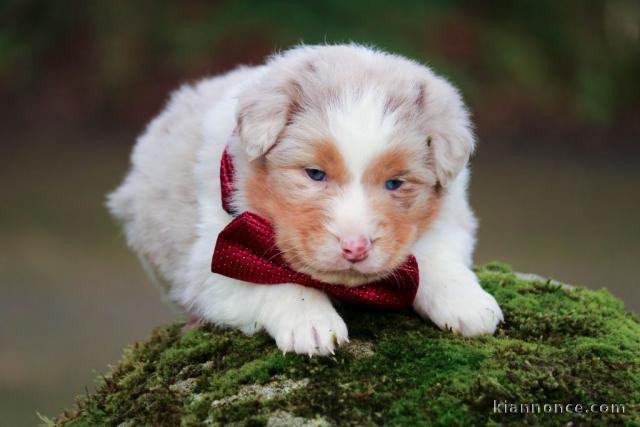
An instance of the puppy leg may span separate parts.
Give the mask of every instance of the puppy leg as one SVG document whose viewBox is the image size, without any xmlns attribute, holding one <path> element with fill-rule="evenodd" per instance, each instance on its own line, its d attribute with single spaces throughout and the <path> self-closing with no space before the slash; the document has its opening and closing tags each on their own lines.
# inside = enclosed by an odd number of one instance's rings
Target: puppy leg
<svg viewBox="0 0 640 427">
<path fill-rule="evenodd" d="M 494 297 L 482 289 L 474 273 L 465 265 L 453 257 L 449 258 L 434 255 L 419 263 L 421 279 L 419 288 L 413 306 L 418 314 L 433 321 L 439 328 L 449 330 L 467 336 L 471 336 L 494 333 L 498 324 L 503 320 L 503 314 Z"/>
<path fill-rule="evenodd" d="M 420 285 L 413 305 L 416 312 L 434 322 L 438 327 L 468 336 L 494 333 L 498 324 L 503 320 L 503 314 L 494 297 L 482 289 L 477 278 L 471 269 L 471 256 L 474 244 L 475 220 L 466 200 L 465 190 L 466 182 L 462 182 L 459 189 L 454 189 L 445 202 L 440 216 L 431 229 L 417 244 L 415 254 L 419 264 L 420 274 Z"/>
<path fill-rule="evenodd" d="M 348 334 L 346 325 L 333 307 L 327 295 L 318 290 L 297 285 L 285 284 L 273 286 L 271 290 L 265 293 L 259 316 L 260 322 L 269 334 L 275 338 L 277 346 L 284 352 L 292 351 L 299 354 L 318 355 L 333 354 L 335 348 L 348 341 Z"/>
<path fill-rule="evenodd" d="M 175 291 L 174 295 L 193 312 L 205 320 L 214 324 L 237 328 L 250 335 L 262 329 L 266 330 L 276 341 L 277 346 L 284 352 L 290 351 L 308 355 L 324 355 L 332 353 L 336 347 L 348 341 L 347 327 L 332 305 L 327 295 L 316 289 L 293 284 L 267 285 L 250 284 L 209 273 L 199 282 L 193 282 L 185 288 Z"/>
</svg>

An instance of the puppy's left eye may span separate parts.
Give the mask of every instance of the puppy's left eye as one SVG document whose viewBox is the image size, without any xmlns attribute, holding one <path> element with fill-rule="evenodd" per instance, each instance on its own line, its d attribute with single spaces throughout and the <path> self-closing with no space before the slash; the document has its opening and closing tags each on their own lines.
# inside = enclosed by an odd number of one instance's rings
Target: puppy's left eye
<svg viewBox="0 0 640 427">
<path fill-rule="evenodd" d="M 304 170 L 310 178 L 315 181 L 324 181 L 326 178 L 326 173 L 323 171 L 318 169 L 312 168 L 308 168 Z"/>
<path fill-rule="evenodd" d="M 404 183 L 404 181 L 399 179 L 390 179 L 385 182 L 385 188 L 392 191 L 397 189 L 401 187 Z"/>
</svg>

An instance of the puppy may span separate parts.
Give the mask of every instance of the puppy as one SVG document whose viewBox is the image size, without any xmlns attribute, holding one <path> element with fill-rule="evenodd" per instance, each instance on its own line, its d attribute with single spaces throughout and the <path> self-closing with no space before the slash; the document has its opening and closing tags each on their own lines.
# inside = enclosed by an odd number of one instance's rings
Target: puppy
<svg viewBox="0 0 640 427">
<path fill-rule="evenodd" d="M 174 93 L 164 111 L 150 124 L 133 149 L 131 169 L 121 186 L 107 198 L 110 210 L 124 225 L 128 243 L 168 286 L 170 297 L 194 316 L 215 324 L 238 328 L 248 334 L 265 329 L 283 352 L 326 355 L 348 340 L 348 329 L 324 291 L 295 284 L 262 285 L 243 282 L 211 272 L 211 255 L 218 235 L 233 219 L 221 205 L 220 162 L 226 147 L 234 163 L 235 179 L 231 202 L 236 212 L 251 211 L 265 217 L 274 227 L 276 244 L 290 267 L 321 281 L 346 286 L 360 286 L 388 275 L 412 254 L 418 262 L 420 280 L 413 307 L 418 314 L 441 328 L 465 335 L 492 334 L 504 316 L 494 298 L 482 289 L 470 267 L 477 223 L 467 201 L 468 172 L 466 164 L 474 148 L 474 137 L 467 111 L 456 88 L 428 68 L 410 60 L 357 45 L 301 46 L 272 57 L 264 66 L 242 68 L 186 86 Z"/>
</svg>

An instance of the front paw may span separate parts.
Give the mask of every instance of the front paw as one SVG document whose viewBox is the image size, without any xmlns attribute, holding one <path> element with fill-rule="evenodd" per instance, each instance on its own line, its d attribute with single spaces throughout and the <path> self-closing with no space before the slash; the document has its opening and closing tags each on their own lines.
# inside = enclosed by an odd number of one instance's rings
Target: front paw
<svg viewBox="0 0 640 427">
<path fill-rule="evenodd" d="M 332 306 L 318 308 L 310 308 L 304 311 L 293 309 L 288 310 L 280 315 L 276 322 L 272 323 L 271 327 L 267 327 L 268 332 L 274 337 L 278 348 L 285 353 L 291 351 L 309 356 L 333 354 L 335 349 L 348 341 L 348 333 L 346 325 Z"/>
<path fill-rule="evenodd" d="M 449 280 L 437 283 L 420 283 L 427 288 L 419 291 L 414 302 L 414 309 L 424 318 L 428 318 L 440 328 L 461 334 L 466 337 L 494 333 L 498 325 L 503 319 L 503 314 L 495 298 L 480 287 L 474 274 L 469 271 L 456 277 L 449 276 Z"/>
</svg>

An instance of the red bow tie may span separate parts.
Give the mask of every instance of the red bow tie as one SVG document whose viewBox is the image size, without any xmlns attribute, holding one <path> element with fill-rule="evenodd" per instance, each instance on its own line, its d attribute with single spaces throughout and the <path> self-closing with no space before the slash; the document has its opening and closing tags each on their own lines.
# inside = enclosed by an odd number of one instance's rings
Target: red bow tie
<svg viewBox="0 0 640 427">
<path fill-rule="evenodd" d="M 244 212 L 234 218 L 218 236 L 212 260 L 212 272 L 243 281 L 259 284 L 271 284 L 294 283 L 323 290 L 331 296 L 349 303 L 360 303 L 383 309 L 405 309 L 412 305 L 419 284 L 419 271 L 415 258 L 411 256 L 389 276 L 374 282 L 355 287 L 349 287 L 321 282 L 304 273 L 297 272 L 288 265 L 276 247 L 274 230 L 266 219 L 252 212 Z M 222 157 L 220 175 L 223 208 L 231 214 L 235 214 L 230 204 L 234 178 L 234 169 L 231 157 L 225 149 Z"/>
</svg>

